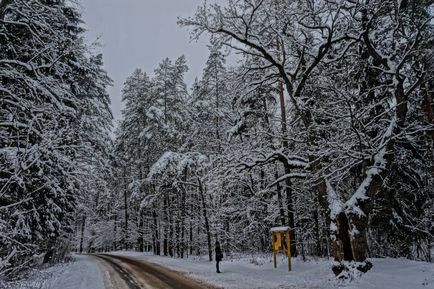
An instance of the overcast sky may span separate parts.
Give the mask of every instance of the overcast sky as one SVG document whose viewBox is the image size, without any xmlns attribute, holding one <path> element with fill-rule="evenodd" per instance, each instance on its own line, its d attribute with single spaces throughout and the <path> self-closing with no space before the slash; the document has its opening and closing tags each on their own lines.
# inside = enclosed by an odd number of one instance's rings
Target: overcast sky
<svg viewBox="0 0 434 289">
<path fill-rule="evenodd" d="M 105 67 L 114 82 L 114 86 L 109 90 L 112 101 L 112 109 L 116 120 L 120 119 L 121 103 L 121 92 L 122 86 L 127 77 L 137 68 L 141 68 L 151 75 L 154 69 L 163 58 L 167 57 L 174 59 L 183 54 L 186 56 L 190 69 L 186 76 L 186 82 L 190 86 L 196 76 L 200 77 L 208 55 L 207 42 L 205 38 L 198 42 L 190 42 L 188 30 L 180 27 L 176 24 L 178 16 L 190 16 L 194 14 L 197 6 L 201 4 L 203 0 L 81 0 L 83 9 L 83 15 L 88 30 L 87 35 L 88 42 L 92 42 L 98 39 L 103 45 L 101 49 L 104 56 Z"/>
</svg>

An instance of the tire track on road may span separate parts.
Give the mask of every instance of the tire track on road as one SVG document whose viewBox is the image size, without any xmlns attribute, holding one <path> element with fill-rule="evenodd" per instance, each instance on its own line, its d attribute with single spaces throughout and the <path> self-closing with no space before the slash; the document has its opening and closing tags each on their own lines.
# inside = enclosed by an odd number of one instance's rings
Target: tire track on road
<svg viewBox="0 0 434 289">
<path fill-rule="evenodd" d="M 97 254 L 96 256 L 104 260 L 110 264 L 128 285 L 130 289 L 214 289 L 216 288 L 188 277 L 181 273 L 169 269 L 156 264 L 128 257 L 105 254 Z"/>
<path fill-rule="evenodd" d="M 119 275 L 126 283 L 129 288 L 130 289 L 143 289 L 143 287 L 139 285 L 133 276 L 133 274 L 115 262 L 109 257 L 105 255 L 93 255 L 103 260 L 109 264 Z"/>
</svg>

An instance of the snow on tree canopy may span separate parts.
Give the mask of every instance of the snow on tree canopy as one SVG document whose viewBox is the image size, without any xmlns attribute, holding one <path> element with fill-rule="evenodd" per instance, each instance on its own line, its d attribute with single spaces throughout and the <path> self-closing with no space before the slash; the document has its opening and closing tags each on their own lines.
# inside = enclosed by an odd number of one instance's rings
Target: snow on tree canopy
<svg viewBox="0 0 434 289">
<path fill-rule="evenodd" d="M 167 151 L 158 160 L 157 162 L 153 164 L 148 174 L 148 178 L 152 179 L 160 175 L 173 172 L 177 175 L 182 175 L 186 168 L 194 167 L 196 169 L 205 168 L 209 163 L 209 159 L 205 155 L 198 153 L 191 152 L 187 153 L 180 153 Z"/>
</svg>

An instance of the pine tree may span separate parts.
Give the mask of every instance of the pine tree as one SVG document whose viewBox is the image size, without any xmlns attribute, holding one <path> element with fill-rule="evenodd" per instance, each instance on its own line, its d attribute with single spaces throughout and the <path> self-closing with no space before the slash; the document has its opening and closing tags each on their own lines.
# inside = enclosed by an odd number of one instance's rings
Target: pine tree
<svg viewBox="0 0 434 289">
<path fill-rule="evenodd" d="M 72 217 L 78 202 L 79 191 L 84 178 L 79 169 L 85 166 L 81 163 L 89 148 L 105 150 L 95 142 L 107 140 L 106 130 L 111 120 L 111 115 L 108 108 L 108 96 L 104 90 L 109 81 L 103 70 L 100 57 L 91 55 L 83 43 L 81 19 L 76 7 L 67 1 L 2 1 L 0 8 L 1 23 L 0 50 L 0 137 L 0 188 L 0 257 L 0 273 L 12 276 L 31 266 L 31 256 L 44 253 L 44 261 L 55 261 L 70 250 L 69 238 L 72 233 Z M 93 128 L 98 128 L 100 133 L 88 135 L 79 130 L 91 128 L 90 121 L 95 121 Z"/>
</svg>

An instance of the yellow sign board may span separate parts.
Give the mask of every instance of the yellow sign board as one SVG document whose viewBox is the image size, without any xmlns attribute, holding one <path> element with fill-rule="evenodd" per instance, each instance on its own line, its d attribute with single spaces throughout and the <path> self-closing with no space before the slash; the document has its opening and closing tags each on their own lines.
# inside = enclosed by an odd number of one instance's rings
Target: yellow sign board
<svg viewBox="0 0 434 289">
<path fill-rule="evenodd" d="M 273 243 L 274 251 L 279 251 L 281 249 L 282 245 L 282 237 L 280 232 L 275 232 L 277 233 L 274 233 L 273 239 Z"/>
<path fill-rule="evenodd" d="M 291 271 L 291 261 L 290 240 L 290 228 L 288 227 L 276 227 L 271 229 L 272 237 L 272 244 L 273 254 L 274 268 L 276 268 L 277 267 L 276 256 L 279 251 L 283 251 L 282 252 L 287 254 L 288 258 L 288 270 Z"/>
</svg>

